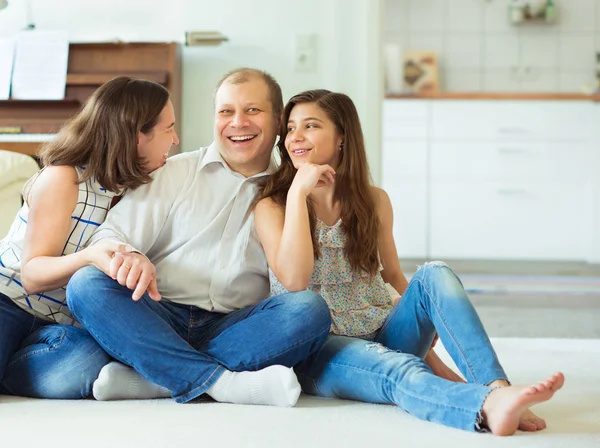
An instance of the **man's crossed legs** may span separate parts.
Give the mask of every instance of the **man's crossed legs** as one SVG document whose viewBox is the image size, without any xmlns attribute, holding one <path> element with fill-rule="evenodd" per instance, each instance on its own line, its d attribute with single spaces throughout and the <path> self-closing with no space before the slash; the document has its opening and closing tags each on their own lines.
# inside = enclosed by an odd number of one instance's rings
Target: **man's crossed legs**
<svg viewBox="0 0 600 448">
<path fill-rule="evenodd" d="M 168 301 L 154 302 L 147 294 L 137 302 L 131 299 L 131 291 L 92 266 L 77 271 L 70 281 L 67 290 L 68 305 L 73 314 L 110 356 L 134 369 L 151 382 L 169 391 L 177 402 L 187 402 L 205 393 L 217 400 L 243 404 L 255 404 L 294 405 L 301 390 L 291 368 L 318 350 L 327 337 L 330 329 L 330 313 L 327 305 L 319 295 L 309 291 L 279 295 L 264 300 L 256 305 L 227 314 L 209 312 L 196 307 L 177 304 Z"/>
</svg>

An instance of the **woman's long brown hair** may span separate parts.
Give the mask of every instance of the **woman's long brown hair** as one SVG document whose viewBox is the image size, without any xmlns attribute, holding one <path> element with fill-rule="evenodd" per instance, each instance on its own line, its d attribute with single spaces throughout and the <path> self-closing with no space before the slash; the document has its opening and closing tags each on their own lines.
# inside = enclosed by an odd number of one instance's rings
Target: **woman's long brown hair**
<svg viewBox="0 0 600 448">
<path fill-rule="evenodd" d="M 100 86 L 88 99 L 81 111 L 65 124 L 54 139 L 43 146 L 40 152 L 40 158 L 44 166 L 53 165 L 61 165 L 86 167 L 78 182 L 84 182 L 94 177 L 105 189 L 116 193 L 125 188 L 133 189 L 151 180 L 144 160 L 137 156 L 137 141 L 139 132 L 150 135 L 170 97 L 168 90 L 161 85 L 151 81 L 124 77 L 117 77 Z"/>
<path fill-rule="evenodd" d="M 357 110 L 351 99 L 346 95 L 325 90 L 308 90 L 292 97 L 284 108 L 281 124 L 280 139 L 277 146 L 281 157 L 281 164 L 277 171 L 268 178 L 255 203 L 264 198 L 270 198 L 284 209 L 288 192 L 297 171 L 285 147 L 285 137 L 287 133 L 287 125 L 292 109 L 298 104 L 313 103 L 327 114 L 343 137 L 344 143 L 340 155 L 340 162 L 335 175 L 334 200 L 339 201 L 341 205 L 341 226 L 346 238 L 344 254 L 353 269 L 362 271 L 372 276 L 379 272 L 379 261 L 378 250 L 380 223 L 376 208 L 376 199 L 371 188 L 372 183 L 365 148 L 364 139 Z M 316 232 L 316 219 L 314 209 L 309 200 L 309 218 L 315 258 L 320 256 Z"/>
</svg>

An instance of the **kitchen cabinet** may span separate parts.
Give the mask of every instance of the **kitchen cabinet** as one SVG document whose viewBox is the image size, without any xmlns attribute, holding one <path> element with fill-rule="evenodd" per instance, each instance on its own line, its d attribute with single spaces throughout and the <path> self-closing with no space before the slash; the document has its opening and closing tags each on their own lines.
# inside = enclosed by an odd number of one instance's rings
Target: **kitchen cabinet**
<svg viewBox="0 0 600 448">
<path fill-rule="evenodd" d="M 600 182 L 596 173 L 600 167 L 600 132 L 596 123 L 600 123 L 600 108 L 593 101 L 562 101 L 389 99 L 384 101 L 383 122 L 383 169 L 382 186 L 389 193 L 395 212 L 394 234 L 400 257 L 480 259 L 552 260 L 600 261 L 600 239 L 595 229 L 600 229 Z"/>
</svg>

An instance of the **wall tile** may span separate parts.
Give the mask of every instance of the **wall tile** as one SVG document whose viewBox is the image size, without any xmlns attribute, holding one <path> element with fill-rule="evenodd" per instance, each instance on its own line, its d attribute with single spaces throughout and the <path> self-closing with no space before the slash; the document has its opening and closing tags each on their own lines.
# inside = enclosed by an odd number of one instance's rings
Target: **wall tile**
<svg viewBox="0 0 600 448">
<path fill-rule="evenodd" d="M 520 78 L 521 80 L 521 90 L 527 92 L 556 92 L 559 87 L 559 78 L 558 73 L 555 69 L 551 69 L 540 67 L 531 66 L 526 68 L 521 74 Z"/>
<path fill-rule="evenodd" d="M 457 69 L 444 69 L 441 74 L 441 78 L 440 80 L 443 91 L 458 92 L 481 92 L 483 89 L 483 80 L 481 70 Z"/>
<path fill-rule="evenodd" d="M 445 53 L 445 45 L 444 36 L 441 34 L 426 33 L 428 34 L 416 34 L 414 33 L 409 36 L 406 47 L 406 50 L 419 51 L 432 51 L 437 53 L 441 58 Z"/>
<path fill-rule="evenodd" d="M 596 67 L 595 53 L 600 50 L 600 0 L 557 0 L 558 20 L 556 24 L 532 24 L 513 26 L 508 21 L 507 0 L 386 0 L 384 36 L 384 43 L 397 43 L 406 49 L 435 51 L 438 55 L 444 85 L 448 91 L 454 88 L 466 89 L 473 85 L 480 85 L 482 90 L 511 91 L 520 90 L 549 91 L 554 87 L 561 91 L 579 91 L 584 84 L 590 84 L 594 79 Z"/>
<path fill-rule="evenodd" d="M 383 31 L 385 35 L 389 32 L 399 33 L 408 32 L 409 13 L 408 2 L 405 0 L 386 0 L 384 4 L 384 26 Z"/>
<path fill-rule="evenodd" d="M 561 2 L 557 2 L 558 6 L 557 26 L 559 27 L 561 33 L 583 33 L 595 31 L 597 25 L 596 20 L 596 10 L 597 4 L 596 0 L 566 0 Z"/>
<path fill-rule="evenodd" d="M 483 90 L 490 92 L 517 92 L 521 90 L 521 83 L 514 75 L 510 69 L 489 69 L 484 71 L 483 76 Z"/>
<path fill-rule="evenodd" d="M 409 21 L 408 25 L 411 32 L 441 32 L 444 28 L 445 6 L 445 0 L 404 0 L 408 2 L 408 13 Z"/>
<path fill-rule="evenodd" d="M 595 81 L 593 75 L 586 71 L 561 71 L 558 76 L 559 82 L 559 92 L 580 92 L 594 88 Z"/>
<path fill-rule="evenodd" d="M 448 0 L 446 6 L 446 23 L 445 30 L 451 32 L 480 32 L 483 28 L 483 20 L 484 4 L 479 0 Z"/>
<path fill-rule="evenodd" d="M 482 64 L 482 56 L 483 42 L 480 34 L 457 34 L 459 35 L 447 34 L 444 58 L 444 65 L 449 69 L 459 69 L 463 68 L 474 69 L 479 69 Z"/>
<path fill-rule="evenodd" d="M 484 5 L 483 19 L 484 21 L 483 27 L 486 32 L 492 32 L 496 33 L 501 32 L 509 32 L 514 31 L 515 27 L 511 25 L 508 19 L 508 14 L 507 1 L 503 1 L 495 0 L 497 1 L 487 2 Z"/>
<path fill-rule="evenodd" d="M 559 65 L 561 69 L 569 71 L 576 70 L 592 70 L 595 65 L 595 36 L 592 34 L 588 36 L 561 35 L 559 47 Z"/>
<path fill-rule="evenodd" d="M 558 35 L 544 36 L 533 36 L 527 35 L 520 38 L 521 49 L 520 62 L 522 66 L 534 66 L 546 68 L 558 68 L 559 43 L 559 39 Z"/>
<path fill-rule="evenodd" d="M 484 38 L 484 59 L 483 63 L 485 68 L 493 69 L 498 68 L 510 68 L 519 64 L 520 55 L 519 38 L 516 34 L 486 34 Z"/>
</svg>

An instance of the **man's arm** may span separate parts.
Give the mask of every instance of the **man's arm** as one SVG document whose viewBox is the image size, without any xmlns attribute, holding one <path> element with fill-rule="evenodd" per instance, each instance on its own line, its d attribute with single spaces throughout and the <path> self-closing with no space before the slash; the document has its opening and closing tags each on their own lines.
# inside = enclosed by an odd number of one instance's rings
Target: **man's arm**
<svg viewBox="0 0 600 448">
<path fill-rule="evenodd" d="M 86 245 L 90 246 L 107 239 L 130 245 L 144 255 L 154 244 L 189 174 L 181 162 L 172 166 L 168 164 L 151 174 L 153 181 L 127 192 L 121 200 L 108 213 L 105 221 L 93 234 Z"/>
<path fill-rule="evenodd" d="M 160 300 L 156 280 L 156 268 L 145 255 L 156 242 L 165 223 L 184 186 L 192 176 L 196 164 L 191 160 L 176 160 L 151 174 L 153 181 L 127 193 L 115 207 L 110 210 L 105 221 L 90 238 L 88 245 L 92 245 L 109 240 L 130 246 L 129 250 L 113 257 L 108 268 L 109 275 L 123 285 L 134 291 L 131 298 L 138 301 L 147 290 L 153 300 Z"/>
</svg>

